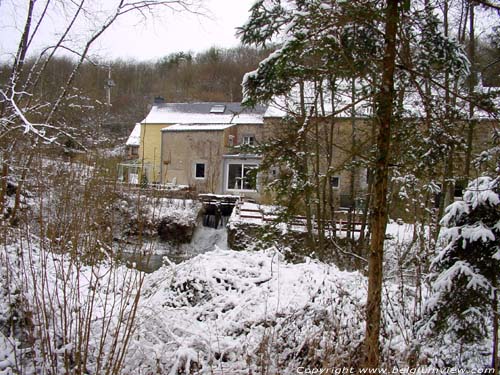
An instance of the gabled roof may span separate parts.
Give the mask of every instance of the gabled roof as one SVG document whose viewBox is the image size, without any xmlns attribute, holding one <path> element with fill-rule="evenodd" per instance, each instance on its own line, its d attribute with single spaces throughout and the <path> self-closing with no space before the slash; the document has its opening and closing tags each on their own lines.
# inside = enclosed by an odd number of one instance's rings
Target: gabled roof
<svg viewBox="0 0 500 375">
<path fill-rule="evenodd" d="M 140 146 L 140 128 L 141 124 L 140 123 L 136 123 L 126 142 L 126 145 L 129 146 Z"/>
<path fill-rule="evenodd" d="M 238 102 L 200 102 L 198 103 L 163 103 L 153 106 L 146 118 L 142 122 L 142 124 L 234 124 L 263 124 L 263 116 L 267 107 L 261 105 L 251 109 L 244 107 Z"/>
</svg>

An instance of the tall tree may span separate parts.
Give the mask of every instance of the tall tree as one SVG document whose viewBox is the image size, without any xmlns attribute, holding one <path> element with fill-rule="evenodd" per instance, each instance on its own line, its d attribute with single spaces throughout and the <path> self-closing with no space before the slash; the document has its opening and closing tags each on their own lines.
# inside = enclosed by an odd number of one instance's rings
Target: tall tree
<svg viewBox="0 0 500 375">
<path fill-rule="evenodd" d="M 400 8 L 400 0 L 387 0 L 385 12 L 385 29 L 384 33 L 385 43 L 380 86 L 376 99 L 376 106 L 375 125 L 378 129 L 377 142 L 377 153 L 374 173 L 375 177 L 373 192 L 373 203 L 371 213 L 372 236 L 370 247 L 368 277 L 368 292 L 366 310 L 366 325 L 365 346 L 366 354 L 365 367 L 374 368 L 379 367 L 380 357 L 379 339 L 381 318 L 381 302 L 382 288 L 384 243 L 388 213 L 387 197 L 388 192 L 391 128 L 394 120 L 393 105 L 395 97 L 394 84 L 397 38 Z"/>
<path fill-rule="evenodd" d="M 248 74 L 243 83 L 246 104 L 250 105 L 282 96 L 286 98 L 279 103 L 295 103 L 296 108 L 305 104 L 298 88 L 301 81 L 318 88 L 311 98 L 320 98 L 324 92 L 332 91 L 352 97 L 351 85 L 342 85 L 343 80 L 369 83 L 354 94 L 353 105 L 374 102 L 373 130 L 376 138 L 376 154 L 370 165 L 375 177 L 371 205 L 371 240 L 369 252 L 369 288 L 366 310 L 365 366 L 376 367 L 380 364 L 379 334 L 380 330 L 383 248 L 387 220 L 390 165 L 416 157 L 403 148 L 397 153 L 391 153 L 391 138 L 393 134 L 403 135 L 403 126 L 415 125 L 411 118 L 421 117 L 427 128 L 404 131 L 425 134 L 427 145 L 439 138 L 432 133 L 444 134 L 442 124 L 452 126 L 453 120 L 445 114 L 455 111 L 456 100 L 450 100 L 453 94 L 443 83 L 446 79 L 461 83 L 467 68 L 467 61 L 458 45 L 444 34 L 432 5 L 393 0 L 375 2 L 361 0 L 349 2 L 313 0 L 293 1 L 262 0 L 255 3 L 250 19 L 242 29 L 243 43 L 263 45 L 280 37 L 283 30 L 287 32 L 278 49 L 259 65 L 257 70 Z M 297 141 L 306 134 L 314 134 L 314 123 L 319 120 L 326 124 L 335 124 L 335 118 L 350 108 L 338 109 L 329 103 L 333 109 L 326 112 L 314 99 L 309 109 L 302 117 L 296 115 L 290 127 L 297 129 Z M 317 150 L 311 142 L 312 148 L 300 149 L 292 158 L 301 158 L 304 164 L 314 166 Z M 308 190 L 322 179 L 308 179 Z M 335 102 L 336 96 L 332 95 L 329 102 Z M 307 200 L 306 189 L 302 199 Z"/>
<path fill-rule="evenodd" d="M 88 111 L 95 103 L 89 103 L 74 86 L 80 69 L 88 59 L 89 52 L 96 41 L 119 19 L 128 14 L 135 13 L 145 14 L 160 6 L 181 11 L 195 11 L 199 6 L 201 0 L 119 0 L 101 12 L 96 12 L 91 2 L 81 0 L 63 3 L 53 0 L 41 2 L 30 0 L 19 5 L 17 12 L 26 11 L 15 57 L 10 63 L 9 76 L 0 87 L 0 150 L 2 161 L 2 179 L 6 181 L 10 168 L 20 161 L 21 178 L 17 188 L 22 190 L 23 182 L 30 167 L 32 157 L 40 145 L 50 144 L 62 146 L 66 139 L 73 139 L 74 143 L 80 143 L 72 134 L 74 127 L 70 117 L 84 108 Z M 52 90 L 46 90 L 42 87 L 50 70 L 51 63 L 62 52 L 71 54 L 76 58 L 71 61 L 69 71 L 57 71 L 62 78 L 62 84 Z M 52 22 L 52 17 L 60 11 L 67 15 L 60 29 L 54 33 L 55 40 L 48 42 L 41 31 Z M 83 42 L 78 48 L 73 45 L 73 38 L 77 33 Z M 37 41 L 42 44 L 40 53 L 36 54 L 35 45 Z M 5 12 L 5 2 L 0 2 L 0 12 Z M 0 193 L 0 200 L 4 199 L 5 185 Z M 28 59 L 29 55 L 34 56 L 29 64 Z M 0 207 L 4 208 L 4 203 L 0 201 Z"/>
</svg>

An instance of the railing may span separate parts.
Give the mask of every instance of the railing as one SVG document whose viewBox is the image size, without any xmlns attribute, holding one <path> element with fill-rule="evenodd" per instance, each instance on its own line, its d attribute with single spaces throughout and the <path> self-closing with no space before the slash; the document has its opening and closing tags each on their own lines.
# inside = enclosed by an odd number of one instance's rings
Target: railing
<svg viewBox="0 0 500 375">
<path fill-rule="evenodd" d="M 337 234 L 353 232 L 360 233 L 363 227 L 363 223 L 358 220 L 360 215 L 356 213 L 350 213 L 346 211 L 335 211 L 335 215 L 344 215 L 344 217 L 334 221 L 330 220 L 322 220 L 321 223 L 326 230 L 331 231 L 334 227 Z M 244 221 L 251 221 L 257 224 L 277 223 L 279 218 L 278 214 L 266 213 L 261 210 L 259 205 L 246 206 L 240 203 L 236 205 L 237 212 L 240 218 Z M 307 219 L 305 216 L 295 215 L 286 223 L 289 225 L 292 227 L 305 228 L 307 225 Z M 312 219 L 313 229 L 318 230 L 318 221 Z M 352 215 L 352 219 L 349 221 L 349 215 Z"/>
</svg>

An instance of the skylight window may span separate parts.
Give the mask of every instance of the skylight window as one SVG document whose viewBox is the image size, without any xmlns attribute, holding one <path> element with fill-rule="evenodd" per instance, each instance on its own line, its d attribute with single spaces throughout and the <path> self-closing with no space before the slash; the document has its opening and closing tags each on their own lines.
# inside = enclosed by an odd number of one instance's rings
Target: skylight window
<svg viewBox="0 0 500 375">
<path fill-rule="evenodd" d="M 211 108 L 210 113 L 224 113 L 225 111 L 226 106 L 224 105 L 213 105 Z"/>
</svg>

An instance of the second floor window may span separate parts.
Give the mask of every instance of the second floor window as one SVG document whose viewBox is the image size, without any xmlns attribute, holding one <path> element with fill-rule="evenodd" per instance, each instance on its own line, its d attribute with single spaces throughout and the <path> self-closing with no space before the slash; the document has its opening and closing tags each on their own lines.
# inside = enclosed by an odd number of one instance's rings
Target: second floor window
<svg viewBox="0 0 500 375">
<path fill-rule="evenodd" d="M 242 144 L 245 145 L 255 145 L 255 136 L 253 135 L 244 135 L 242 138 Z"/>
</svg>

